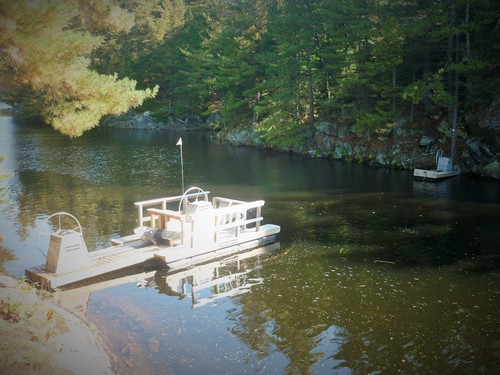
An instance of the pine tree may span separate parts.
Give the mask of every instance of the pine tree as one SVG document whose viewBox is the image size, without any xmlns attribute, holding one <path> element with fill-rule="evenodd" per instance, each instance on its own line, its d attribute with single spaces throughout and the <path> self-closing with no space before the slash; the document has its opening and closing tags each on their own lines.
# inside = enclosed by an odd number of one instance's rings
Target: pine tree
<svg viewBox="0 0 500 375">
<path fill-rule="evenodd" d="M 90 69 L 90 54 L 104 42 L 102 37 L 92 35 L 85 27 L 93 28 L 104 27 L 123 31 L 131 28 L 133 15 L 110 3 L 105 5 L 99 1 L 92 2 L 44 1 L 45 0 L 12 2 L 5 0 L 0 3 L 1 24 L 0 41 L 2 47 L 0 64 L 1 95 L 4 101 L 20 103 L 27 111 L 30 106 L 33 112 L 40 113 L 45 121 L 62 133 L 71 137 L 78 137 L 85 131 L 97 126 L 102 116 L 110 114 L 119 114 L 142 104 L 144 100 L 155 96 L 158 88 L 141 90 L 135 90 L 136 82 L 126 78 L 119 79 L 116 74 L 104 75 Z"/>
</svg>

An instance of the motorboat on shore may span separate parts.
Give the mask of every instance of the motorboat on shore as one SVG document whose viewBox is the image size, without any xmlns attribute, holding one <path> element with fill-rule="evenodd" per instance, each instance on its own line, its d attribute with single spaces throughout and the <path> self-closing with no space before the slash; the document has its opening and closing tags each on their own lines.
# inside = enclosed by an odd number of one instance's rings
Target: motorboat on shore
<svg viewBox="0 0 500 375">
<path fill-rule="evenodd" d="M 95 251 L 89 252 L 83 238 L 81 225 L 73 215 L 65 212 L 59 212 L 48 217 L 40 229 L 57 218 L 57 229 L 49 233 L 50 239 L 45 265 L 28 269 L 24 272 L 29 280 L 49 289 L 53 289 L 141 263 L 151 259 L 159 260 L 171 269 L 182 269 L 193 265 L 245 251 L 275 242 L 280 229 L 279 225 L 263 224 L 262 209 L 265 203 L 262 199 L 250 202 L 220 197 L 208 198 L 209 193 L 195 186 L 185 191 L 183 195 L 136 202 L 139 226 L 134 230 L 134 234 L 111 240 L 112 246 Z M 69 218 L 78 225 L 72 229 L 64 229 L 61 223 Z"/>
</svg>

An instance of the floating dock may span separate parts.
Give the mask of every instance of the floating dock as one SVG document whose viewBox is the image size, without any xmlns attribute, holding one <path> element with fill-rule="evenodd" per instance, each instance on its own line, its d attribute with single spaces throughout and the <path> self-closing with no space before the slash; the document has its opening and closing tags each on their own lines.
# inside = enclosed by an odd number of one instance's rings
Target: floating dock
<svg viewBox="0 0 500 375">
<path fill-rule="evenodd" d="M 459 172 L 457 171 L 448 171 L 432 170 L 418 169 L 414 169 L 414 177 L 418 178 L 434 180 L 438 180 L 447 178 L 455 176 L 459 174 Z"/>
<path fill-rule="evenodd" d="M 452 158 L 442 156 L 442 150 L 439 150 L 436 155 L 436 169 L 431 170 L 423 169 L 414 169 L 414 177 L 420 179 L 426 180 L 435 181 L 455 176 L 459 174 L 459 171 L 453 169 Z"/>
</svg>

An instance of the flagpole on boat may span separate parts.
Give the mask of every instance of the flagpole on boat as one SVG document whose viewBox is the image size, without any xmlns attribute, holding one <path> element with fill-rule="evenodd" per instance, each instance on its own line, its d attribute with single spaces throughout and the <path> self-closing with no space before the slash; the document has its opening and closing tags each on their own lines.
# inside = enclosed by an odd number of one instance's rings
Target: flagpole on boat
<svg viewBox="0 0 500 375">
<path fill-rule="evenodd" d="M 176 146 L 180 146 L 181 165 L 181 169 L 182 187 L 182 193 L 184 193 L 184 175 L 183 158 L 183 153 L 182 148 L 183 144 L 182 142 L 182 138 L 179 138 L 178 142 L 177 142 Z"/>
</svg>

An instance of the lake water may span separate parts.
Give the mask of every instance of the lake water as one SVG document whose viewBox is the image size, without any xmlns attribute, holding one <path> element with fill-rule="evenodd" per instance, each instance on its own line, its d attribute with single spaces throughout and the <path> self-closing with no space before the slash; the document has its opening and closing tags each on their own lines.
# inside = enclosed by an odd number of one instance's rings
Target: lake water
<svg viewBox="0 0 500 375">
<path fill-rule="evenodd" d="M 460 176 L 436 183 L 414 181 L 411 172 L 376 169 L 350 164 L 215 144 L 203 133 L 182 133 L 185 186 L 199 186 L 215 195 L 251 200 L 265 199 L 264 222 L 281 225 L 278 245 L 175 274 L 156 265 L 135 267 L 108 280 L 103 279 L 71 297 L 61 296 L 61 300 L 96 324 L 117 356 L 120 374 L 418 374 L 492 374 L 500 372 L 500 234 L 500 183 Z M 131 233 L 136 225 L 135 201 L 182 194 L 178 132 L 95 129 L 74 141 L 45 128 L 16 124 L 6 111 L 0 119 L 0 153 L 6 157 L 0 168 L 11 176 L 2 182 L 9 202 L 1 206 L 0 231 L 4 236 L 4 244 L 17 258 L 2 265 L 13 275 L 22 276 L 26 268 L 46 262 L 37 245 L 37 232 L 48 214 L 67 210 L 80 220 L 89 250 L 108 246 L 110 238 Z"/>
</svg>

